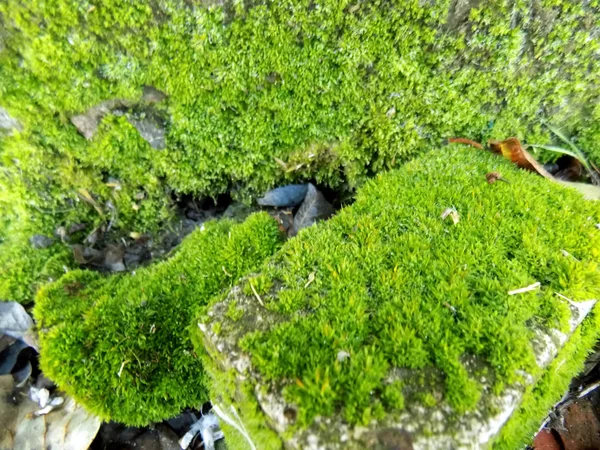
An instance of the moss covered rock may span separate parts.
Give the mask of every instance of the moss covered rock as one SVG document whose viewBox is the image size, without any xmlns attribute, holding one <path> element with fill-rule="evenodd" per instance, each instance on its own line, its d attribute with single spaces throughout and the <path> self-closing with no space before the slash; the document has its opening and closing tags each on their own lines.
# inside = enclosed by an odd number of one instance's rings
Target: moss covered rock
<svg viewBox="0 0 600 450">
<path fill-rule="evenodd" d="M 431 152 L 396 171 L 381 175 L 361 189 L 356 202 L 325 223 L 306 229 L 288 243 L 258 275 L 248 276 L 224 298 L 202 311 L 196 332 L 209 353 L 206 365 L 213 378 L 212 400 L 220 410 L 234 417 L 233 407 L 257 448 L 280 448 L 284 441 L 289 448 L 406 448 L 397 443 L 410 441 L 415 448 L 470 448 L 492 442 L 513 413 L 519 422 L 509 422 L 506 448 L 517 448 L 530 438 L 550 405 L 562 395 L 568 379 L 576 374 L 600 329 L 598 311 L 592 308 L 600 293 L 600 230 L 600 204 L 586 201 L 576 192 L 519 169 L 499 157 L 477 150 L 456 149 Z M 488 172 L 499 172 L 508 182 L 487 183 Z M 244 439 L 237 435 L 231 440 L 244 449 Z"/>
<path fill-rule="evenodd" d="M 167 260 L 131 274 L 106 278 L 91 271 L 73 271 L 40 291 L 37 297 L 34 315 L 40 329 L 41 365 L 44 374 L 89 410 L 105 420 L 113 420 L 131 425 L 142 425 L 172 417 L 185 407 L 197 407 L 207 400 L 204 371 L 190 341 L 188 328 L 193 312 L 223 290 L 236 282 L 240 276 L 258 268 L 265 258 L 273 254 L 280 245 L 281 237 L 276 221 L 265 214 L 255 214 L 239 225 L 229 220 L 207 223 L 203 229 L 194 232 L 184 240 L 176 254 Z"/>
<path fill-rule="evenodd" d="M 156 226 L 157 218 L 163 218 L 171 190 L 198 195 L 215 195 L 235 188 L 234 194 L 243 199 L 287 180 L 317 179 L 322 185 L 355 187 L 375 172 L 394 166 L 456 134 L 482 139 L 517 135 L 528 142 L 547 143 L 550 137 L 540 124 L 540 118 L 565 127 L 565 133 L 580 139 L 597 163 L 600 156 L 596 121 L 590 118 L 600 95 L 600 70 L 598 28 L 600 13 L 598 3 L 563 0 L 523 1 L 386 1 L 314 0 L 196 2 L 185 0 L 135 2 L 124 0 L 83 1 L 7 0 L 0 3 L 0 105 L 22 125 L 22 131 L 0 140 L 0 184 L 10 199 L 36 215 L 36 208 L 56 210 L 55 221 L 95 220 L 95 211 L 77 200 L 76 189 L 87 188 L 100 205 L 120 199 L 117 225 L 141 232 Z M 135 119 L 130 127 L 115 115 L 133 116 L 150 108 L 166 120 L 164 150 L 157 150 L 137 134 Z M 72 119 L 99 107 L 102 124 L 95 135 L 78 132 Z M 122 188 L 117 192 L 106 187 L 107 177 L 119 178 Z M 138 209 L 132 205 L 136 193 L 147 188 L 147 196 Z M 73 209 L 59 206 L 74 201 Z"/>
</svg>

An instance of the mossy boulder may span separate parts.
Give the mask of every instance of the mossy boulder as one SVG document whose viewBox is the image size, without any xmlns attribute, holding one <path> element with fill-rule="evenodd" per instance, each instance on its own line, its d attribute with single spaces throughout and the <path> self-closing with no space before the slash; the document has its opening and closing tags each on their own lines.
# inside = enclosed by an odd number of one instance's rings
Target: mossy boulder
<svg viewBox="0 0 600 450">
<path fill-rule="evenodd" d="M 288 241 L 264 269 L 240 282 L 226 297 L 204 309 L 197 322 L 196 338 L 208 352 L 205 367 L 213 375 L 211 398 L 218 409 L 238 419 L 258 448 L 357 449 L 425 448 L 430 449 L 471 448 L 495 443 L 501 448 L 518 448 L 531 438 L 549 407 L 564 393 L 569 379 L 577 373 L 600 331 L 600 312 L 593 306 L 600 293 L 600 203 L 585 201 L 579 193 L 517 168 L 501 158 L 479 150 L 449 149 L 434 151 L 372 181 L 360 190 L 356 202 L 326 222 L 304 230 L 295 238 Z M 245 448 L 245 438 L 229 429 L 234 448 Z M 499 172 L 507 182 L 487 183 L 488 172 Z"/>
<path fill-rule="evenodd" d="M 208 399 L 203 368 L 192 346 L 188 328 L 194 311 L 249 272 L 257 269 L 280 246 L 281 236 L 276 221 L 264 213 L 251 215 L 242 225 L 226 220 L 209 222 L 186 238 L 173 257 L 128 275 L 108 277 L 89 271 L 74 271 L 42 289 L 37 296 L 34 315 L 40 329 L 41 367 L 45 375 L 90 411 L 102 418 L 138 426 L 172 417 L 186 407 L 198 407 Z"/>
<path fill-rule="evenodd" d="M 62 225 L 85 222 L 94 227 L 113 218 L 113 231 L 142 233 L 155 230 L 169 217 L 173 192 L 206 197 L 228 192 L 243 201 L 285 182 L 314 180 L 333 188 L 354 188 L 379 171 L 392 168 L 457 134 L 480 140 L 516 135 L 529 143 L 548 144 L 552 137 L 540 120 L 564 127 L 597 164 L 600 160 L 599 117 L 600 79 L 599 37 L 600 10 L 596 1 L 545 0 L 510 1 L 436 0 L 352 1 L 348 0 L 216 1 L 167 0 L 144 2 L 113 0 L 86 2 L 71 0 L 6 0 L 0 3 L 0 108 L 21 125 L 8 136 L 0 136 L 0 214 L 48 221 L 48 231 Z M 160 150 L 147 141 L 142 121 L 160 117 Z M 79 132 L 73 122 L 92 109 L 95 133 Z M 77 195 L 86 188 L 102 213 Z"/>
</svg>

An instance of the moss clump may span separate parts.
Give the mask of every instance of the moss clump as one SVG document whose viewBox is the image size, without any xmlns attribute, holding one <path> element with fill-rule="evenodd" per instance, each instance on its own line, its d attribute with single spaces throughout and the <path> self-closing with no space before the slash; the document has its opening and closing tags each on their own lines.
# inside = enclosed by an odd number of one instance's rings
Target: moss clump
<svg viewBox="0 0 600 450">
<path fill-rule="evenodd" d="M 16 301 L 22 303 L 31 303 L 38 288 L 45 284 L 56 280 L 74 265 L 71 255 L 71 249 L 59 242 L 54 242 L 46 248 L 36 248 L 29 242 L 29 238 L 32 234 L 31 230 L 25 230 L 19 227 L 8 226 L 0 232 L 0 301 Z"/>
<path fill-rule="evenodd" d="M 547 369 L 541 379 L 533 386 L 528 389 L 519 408 L 511 417 L 493 447 L 496 450 L 511 450 L 517 448 L 523 448 L 531 442 L 540 425 L 551 409 L 563 396 L 567 392 L 574 375 L 582 371 L 586 360 L 594 346 L 600 337 L 600 305 L 596 305 L 592 314 L 571 337 L 563 350 Z"/>
<path fill-rule="evenodd" d="M 277 223 L 266 214 L 255 214 L 240 226 L 228 221 L 211 222 L 185 239 L 175 255 L 167 260 L 129 275 L 108 278 L 86 271 L 74 271 L 41 290 L 37 296 L 34 315 L 41 329 L 41 366 L 44 373 L 93 413 L 106 420 L 113 420 L 132 425 L 143 425 L 171 417 L 186 407 L 196 407 L 207 399 L 204 370 L 189 340 L 188 325 L 195 309 L 207 303 L 212 297 L 237 281 L 239 277 L 255 269 L 279 247 L 281 238 Z"/>
<path fill-rule="evenodd" d="M 600 16 L 598 2 L 572 2 L 567 0 L 466 2 L 403 0 L 385 1 L 291 0 L 264 2 L 225 1 L 223 7 L 210 7 L 189 0 L 80 2 L 72 0 L 4 0 L 0 6 L 0 105 L 24 126 L 22 131 L 0 139 L 0 204 L 19 211 L 19 220 L 31 215 L 52 225 L 104 221 L 90 205 L 79 200 L 76 191 L 85 187 L 108 216 L 115 212 L 105 207 L 109 201 L 118 212 L 113 230 L 143 232 L 156 228 L 169 212 L 169 194 L 174 191 L 201 196 L 233 191 L 242 200 L 284 181 L 314 179 L 331 187 L 358 186 L 375 172 L 390 168 L 422 152 L 451 135 L 463 135 L 482 140 L 517 135 L 528 142 L 548 143 L 550 136 L 540 125 L 540 118 L 562 125 L 598 163 L 598 106 L 600 83 L 599 43 L 594 26 Z M 166 117 L 166 149 L 155 150 L 115 111 L 107 116 L 97 135 L 89 142 L 79 134 L 69 119 L 109 99 L 145 108 L 141 97 L 145 85 L 155 86 L 169 97 L 154 109 Z M 107 186 L 110 178 L 119 180 L 120 190 Z"/>
<path fill-rule="evenodd" d="M 559 293 L 579 302 L 600 295 L 600 234 L 594 225 L 600 222 L 600 204 L 583 200 L 580 194 L 520 170 L 500 158 L 482 151 L 456 149 L 432 152 L 392 172 L 378 176 L 361 190 L 355 203 L 325 223 L 307 229 L 288 242 L 260 275 L 269 279 L 273 288 L 261 297 L 265 308 L 255 306 L 268 324 L 234 322 L 219 315 L 219 304 L 210 311 L 221 321 L 221 336 L 235 336 L 234 342 L 204 335 L 209 349 L 215 339 L 250 356 L 252 379 L 297 409 L 297 416 L 286 429 L 302 433 L 320 416 L 340 418 L 349 425 L 368 425 L 374 418 L 383 420 L 403 405 L 403 396 L 431 408 L 439 404 L 450 406 L 458 418 L 477 407 L 481 411 L 484 385 L 479 374 L 485 374 L 488 388 L 497 392 L 524 379 L 523 372 L 536 377 L 542 374 L 533 345 L 539 330 L 557 329 L 569 333 L 570 304 L 554 294 Z M 245 306 L 252 302 L 245 288 L 233 290 L 226 300 Z M 217 367 L 227 367 L 231 357 L 213 349 L 211 354 Z M 487 184 L 486 173 L 499 171 L 509 183 Z M 440 216 L 446 208 L 455 208 L 461 220 L 456 224 Z M 541 289 L 509 296 L 508 291 L 540 282 Z M 428 373 L 440 378 L 441 385 L 431 386 L 421 380 L 431 378 Z M 393 380 L 402 381 L 402 390 L 393 384 Z M 275 428 L 283 425 L 266 421 Z"/>
</svg>

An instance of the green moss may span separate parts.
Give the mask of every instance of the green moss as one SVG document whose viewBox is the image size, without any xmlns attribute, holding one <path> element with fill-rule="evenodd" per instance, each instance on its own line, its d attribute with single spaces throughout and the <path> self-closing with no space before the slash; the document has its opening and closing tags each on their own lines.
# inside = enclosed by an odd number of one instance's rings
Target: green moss
<svg viewBox="0 0 600 450">
<path fill-rule="evenodd" d="M 23 131 L 0 139 L 0 207 L 3 214 L 55 228 L 60 225 L 85 222 L 94 225 L 112 219 L 115 233 L 144 232 L 157 229 L 168 216 L 172 192 L 204 196 L 229 192 L 244 200 L 282 182 L 311 179 L 330 187 L 353 189 L 377 172 L 400 164 L 454 134 L 482 140 L 517 135 L 528 142 L 547 143 L 552 139 L 539 119 L 562 125 L 598 164 L 598 99 L 600 91 L 599 41 L 593 33 L 600 14 L 597 2 L 544 1 L 526 2 L 487 1 L 459 16 L 452 1 L 399 0 L 370 2 L 293 0 L 245 3 L 227 1 L 223 9 L 185 0 L 139 2 L 108 0 L 93 3 L 70 0 L 4 0 L 0 5 L 0 105 L 23 125 Z M 149 106 L 140 101 L 145 84 L 165 91 L 169 99 L 152 108 L 167 120 L 167 149 L 153 150 L 122 117 L 109 114 L 94 139 L 86 142 L 69 119 L 108 99 L 124 100 L 143 110 Z M 85 188 L 104 212 L 102 216 L 76 193 Z"/>
<path fill-rule="evenodd" d="M 186 407 L 196 407 L 207 400 L 204 371 L 189 339 L 188 325 L 196 308 L 206 304 L 212 297 L 237 281 L 239 277 L 255 269 L 278 248 L 281 239 L 277 223 L 266 214 L 255 214 L 240 226 L 228 221 L 211 222 L 187 237 L 172 258 L 131 274 L 108 278 L 86 271 L 74 271 L 41 290 L 37 297 L 34 315 L 41 329 L 41 366 L 44 373 L 89 410 L 105 420 L 113 420 L 132 425 L 143 425 L 171 417 Z"/>
<path fill-rule="evenodd" d="M 537 328 L 567 329 L 569 305 L 554 293 L 558 292 L 579 302 L 600 295 L 599 247 L 600 235 L 594 225 L 600 221 L 600 204 L 584 201 L 578 193 L 516 168 L 511 163 L 482 151 L 456 149 L 432 152 L 405 165 L 402 169 L 378 176 L 361 189 L 355 203 L 326 222 L 302 231 L 297 238 L 288 241 L 270 264 L 261 271 L 277 287 L 262 297 L 266 309 L 261 309 L 269 325 L 249 325 L 223 321 L 221 334 L 235 337 L 251 359 L 254 381 L 283 394 L 286 402 L 298 408 L 298 416 L 291 429 L 302 431 L 317 418 L 341 415 L 348 424 L 366 424 L 395 410 L 402 401 L 388 392 L 390 377 L 399 381 L 427 405 L 448 404 L 459 416 L 479 405 L 482 394 L 481 375 L 494 383 L 497 390 L 522 380 L 520 373 L 540 375 L 532 343 Z M 486 173 L 498 171 L 511 183 L 487 184 Z M 507 295 L 512 290 L 540 281 L 541 289 L 517 295 Z M 455 208 L 461 218 L 456 225 L 440 216 L 449 207 Z M 241 290 L 229 294 L 241 306 L 254 301 Z M 427 383 L 431 373 L 442 383 Z M 315 272 L 314 283 L 305 282 Z M 216 355 L 215 365 L 225 356 Z M 575 365 L 567 373 L 575 375 Z M 576 257 L 565 257 L 564 250 Z M 339 358 L 340 351 L 350 356 Z"/>
<path fill-rule="evenodd" d="M 74 265 L 71 255 L 71 249 L 59 242 L 55 242 L 47 248 L 37 249 L 28 241 L 31 231 L 13 227 L 8 227 L 0 233 L 0 301 L 16 301 L 22 303 L 31 303 L 37 289 L 45 284 L 56 280 Z"/>
<path fill-rule="evenodd" d="M 542 422 L 552 408 L 563 396 L 567 391 L 574 375 L 579 373 L 583 370 L 586 359 L 600 337 L 600 307 L 596 305 L 591 315 L 573 335 L 558 356 L 546 370 L 541 378 L 535 386 L 529 388 L 524 396 L 521 406 L 513 415 L 503 429 L 499 438 L 494 444 L 494 449 L 508 449 L 522 448 L 531 443 Z"/>
<path fill-rule="evenodd" d="M 232 302 L 229 306 L 226 315 L 229 319 L 236 321 L 240 319 L 243 315 L 244 314 L 243 309 L 239 308 L 235 303 L 236 302 Z"/>
<path fill-rule="evenodd" d="M 385 406 L 390 409 L 395 410 L 403 410 L 405 402 L 404 397 L 402 390 L 403 385 L 400 381 L 396 381 L 384 387 L 382 395 L 382 399 Z"/>
</svg>

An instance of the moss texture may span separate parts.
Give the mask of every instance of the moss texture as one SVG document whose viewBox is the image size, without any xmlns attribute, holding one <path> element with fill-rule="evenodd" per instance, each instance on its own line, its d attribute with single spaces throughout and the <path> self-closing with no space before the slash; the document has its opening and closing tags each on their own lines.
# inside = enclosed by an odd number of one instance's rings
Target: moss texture
<svg viewBox="0 0 600 450">
<path fill-rule="evenodd" d="M 197 407 L 208 399 L 203 368 L 190 342 L 188 328 L 194 310 L 208 302 L 210 298 L 237 281 L 239 277 L 255 269 L 279 247 L 281 238 L 277 223 L 266 214 L 255 214 L 239 226 L 228 220 L 206 223 L 205 229 L 196 231 L 186 238 L 174 256 L 165 261 L 128 275 L 106 278 L 90 271 L 73 271 L 40 291 L 37 297 L 34 316 L 41 330 L 41 366 L 44 373 L 89 410 L 105 420 L 111 420 L 138 426 L 172 417 L 186 407 Z"/>
<path fill-rule="evenodd" d="M 243 385 L 263 386 L 254 396 L 264 403 L 268 392 L 281 396 L 293 411 L 287 427 L 264 420 L 262 425 L 277 428 L 284 437 L 307 429 L 323 418 L 335 417 L 352 426 L 368 425 L 396 414 L 405 406 L 449 405 L 457 418 L 480 406 L 484 387 L 497 394 L 515 383 L 525 382 L 524 373 L 537 378 L 541 373 L 533 343 L 539 329 L 569 332 L 570 306 L 556 292 L 576 301 L 598 298 L 600 291 L 600 233 L 595 225 L 600 222 L 600 204 L 584 201 L 578 193 L 519 170 L 506 161 L 482 151 L 457 149 L 430 152 L 398 170 L 379 176 L 360 190 L 356 202 L 327 222 L 302 231 L 297 238 L 290 240 L 259 275 L 265 288 L 259 306 L 245 287 L 258 277 L 251 277 L 232 291 L 226 300 L 210 307 L 199 320 L 216 371 L 236 369 L 242 373 Z M 510 183 L 487 184 L 486 173 L 497 170 Z M 542 288 L 513 296 L 508 292 L 540 281 Z M 448 208 L 454 208 L 460 219 L 457 224 L 440 216 Z M 574 376 L 580 363 L 572 362 L 560 377 Z M 244 310 L 232 317 L 226 313 L 232 301 Z M 217 337 L 206 331 L 218 320 L 220 332 Z M 579 360 L 589 346 L 589 337 L 578 355 Z M 480 378 L 494 381 L 485 387 Z M 217 341 L 227 350 L 214 347 Z"/>
<path fill-rule="evenodd" d="M 600 307 L 596 306 L 593 313 L 571 337 L 563 350 L 547 369 L 535 386 L 529 388 L 525 395 L 521 406 L 513 415 L 503 429 L 493 448 L 500 450 L 510 450 L 518 448 L 522 448 L 531 443 L 532 439 L 550 410 L 563 396 L 568 390 L 573 377 L 583 369 L 587 357 L 600 337 Z"/>
<path fill-rule="evenodd" d="M 24 128 L 0 140 L 0 213 L 51 228 L 64 223 L 99 222 L 106 219 L 76 194 L 85 187 L 108 216 L 108 201 L 119 210 L 115 230 L 144 232 L 156 228 L 169 213 L 171 192 L 210 196 L 231 190 L 242 200 L 286 180 L 315 179 L 324 185 L 354 187 L 378 171 L 397 165 L 454 134 L 480 139 L 517 135 L 529 142 L 547 143 L 550 138 L 540 125 L 540 118 L 562 125 L 599 162 L 597 101 L 600 87 L 598 26 L 600 9 L 597 1 L 544 0 L 540 1 L 381 1 L 295 0 L 255 2 L 225 1 L 224 6 L 208 7 L 198 1 L 63 0 L 4 0 L 0 5 L 0 103 Z M 154 86 L 168 95 L 168 100 L 152 108 L 167 119 L 166 149 L 152 149 L 124 119 L 108 116 L 91 142 L 79 135 L 69 118 L 110 99 L 147 108 L 140 100 L 144 85 Z M 119 179 L 120 190 L 106 185 L 112 179 Z"/>
<path fill-rule="evenodd" d="M 67 246 L 59 242 L 55 242 L 47 248 L 37 249 L 28 240 L 33 233 L 31 229 L 25 229 L 21 227 L 7 226 L 3 230 L 0 226 L 0 301 L 15 301 L 26 304 L 32 302 L 36 292 L 42 285 L 56 280 L 74 266 L 71 251 Z"/>
</svg>

